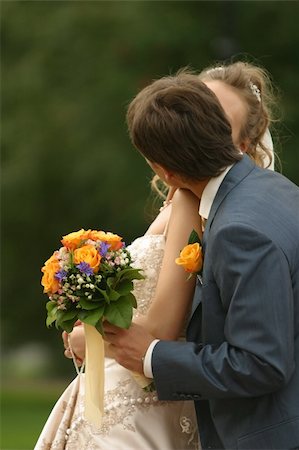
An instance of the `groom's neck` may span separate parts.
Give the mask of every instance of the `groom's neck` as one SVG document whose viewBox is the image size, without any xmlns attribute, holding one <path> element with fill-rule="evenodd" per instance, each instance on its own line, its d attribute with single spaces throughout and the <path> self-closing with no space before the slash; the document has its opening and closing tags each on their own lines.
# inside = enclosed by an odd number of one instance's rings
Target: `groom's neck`
<svg viewBox="0 0 299 450">
<path fill-rule="evenodd" d="M 207 179 L 200 181 L 196 181 L 188 182 L 186 188 L 190 190 L 200 199 L 205 188 L 211 178 L 207 178 Z"/>
</svg>

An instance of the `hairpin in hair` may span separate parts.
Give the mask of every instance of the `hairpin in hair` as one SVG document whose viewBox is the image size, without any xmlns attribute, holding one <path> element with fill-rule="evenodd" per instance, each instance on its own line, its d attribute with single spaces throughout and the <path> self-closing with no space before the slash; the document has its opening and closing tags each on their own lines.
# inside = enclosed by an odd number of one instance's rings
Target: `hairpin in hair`
<svg viewBox="0 0 299 450">
<path fill-rule="evenodd" d="M 218 67 L 214 67 L 206 71 L 206 74 L 209 74 L 213 72 L 220 71 L 224 70 L 224 66 L 216 66 Z"/>
<path fill-rule="evenodd" d="M 249 86 L 253 94 L 255 95 L 259 102 L 261 102 L 261 94 L 260 89 L 257 87 L 258 86 L 250 81 L 249 84 Z"/>
</svg>

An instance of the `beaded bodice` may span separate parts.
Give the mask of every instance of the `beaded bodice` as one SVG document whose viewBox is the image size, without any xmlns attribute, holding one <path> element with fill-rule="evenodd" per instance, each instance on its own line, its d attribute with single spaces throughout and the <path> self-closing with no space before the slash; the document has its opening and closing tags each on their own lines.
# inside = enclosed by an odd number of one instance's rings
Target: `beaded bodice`
<svg viewBox="0 0 299 450">
<path fill-rule="evenodd" d="M 134 319 L 139 315 L 145 315 L 154 296 L 163 257 L 165 244 L 165 235 L 145 235 L 134 240 L 132 244 L 127 247 L 130 252 L 132 257 L 134 268 L 142 268 L 142 273 L 146 278 L 143 280 L 138 280 L 134 282 L 134 292 L 137 302 L 137 310 L 134 311 Z"/>
</svg>

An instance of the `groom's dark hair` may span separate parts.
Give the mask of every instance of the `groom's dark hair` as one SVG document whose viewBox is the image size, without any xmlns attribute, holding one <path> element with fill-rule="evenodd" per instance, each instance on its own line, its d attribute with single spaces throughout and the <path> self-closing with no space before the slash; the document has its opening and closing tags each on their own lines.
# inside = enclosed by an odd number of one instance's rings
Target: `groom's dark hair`
<svg viewBox="0 0 299 450">
<path fill-rule="evenodd" d="M 183 70 L 174 76 L 164 77 L 153 82 L 139 92 L 128 107 L 127 116 L 127 122 L 132 143 L 150 162 L 157 163 L 170 170 L 188 179 L 197 180 L 218 176 L 226 167 L 241 159 L 242 155 L 235 147 L 232 141 L 231 127 L 217 98 L 213 92 L 190 71 Z"/>
</svg>

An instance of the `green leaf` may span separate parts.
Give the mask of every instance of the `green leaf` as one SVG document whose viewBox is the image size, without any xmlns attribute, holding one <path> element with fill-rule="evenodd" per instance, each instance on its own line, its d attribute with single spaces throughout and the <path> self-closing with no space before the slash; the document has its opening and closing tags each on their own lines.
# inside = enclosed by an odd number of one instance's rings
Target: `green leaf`
<svg viewBox="0 0 299 450">
<path fill-rule="evenodd" d="M 78 314 L 78 318 L 83 322 L 93 326 L 96 326 L 97 322 L 101 320 L 102 319 L 105 307 L 105 305 L 101 305 L 101 307 L 91 311 L 82 311 Z"/>
<path fill-rule="evenodd" d="M 54 321 L 55 323 L 56 317 L 55 315 L 52 316 L 48 315 L 46 319 L 46 326 L 49 327 L 51 326 Z"/>
<path fill-rule="evenodd" d="M 60 322 L 67 321 L 72 319 L 78 316 L 78 310 L 76 309 L 74 310 L 67 311 L 63 310 L 58 310 L 57 313 L 57 320 Z"/>
<path fill-rule="evenodd" d="M 155 382 L 153 381 L 148 385 L 146 386 L 142 389 L 146 392 L 152 392 L 156 391 L 156 389 Z"/>
<path fill-rule="evenodd" d="M 108 296 L 106 291 L 96 287 L 96 288 L 102 295 L 105 301 L 108 303 L 110 302 L 109 296 Z"/>
<path fill-rule="evenodd" d="M 106 281 L 108 287 L 112 289 L 113 289 L 115 285 L 115 280 L 118 278 L 116 277 L 108 277 Z"/>
<path fill-rule="evenodd" d="M 46 308 L 49 314 L 50 313 L 54 310 L 52 309 L 56 309 L 57 311 L 57 306 L 56 302 L 55 302 L 51 300 L 52 301 L 48 301 L 46 304 Z"/>
<path fill-rule="evenodd" d="M 118 292 L 110 288 L 108 291 L 108 296 L 110 301 L 115 301 L 119 299 L 120 295 Z"/>
<path fill-rule="evenodd" d="M 121 297 L 122 296 L 123 296 L 130 293 L 133 289 L 133 282 L 128 279 L 124 279 L 120 281 L 116 288 Z"/>
<path fill-rule="evenodd" d="M 57 317 L 57 307 L 56 302 L 50 301 L 46 303 L 46 308 L 48 312 L 46 320 L 46 326 L 49 327 L 53 324 L 52 323 L 56 321 Z"/>
<path fill-rule="evenodd" d="M 77 318 L 78 317 L 73 318 L 73 319 L 61 322 L 60 327 L 68 333 L 69 333 L 73 330 L 75 322 L 76 322 Z"/>
<path fill-rule="evenodd" d="M 126 297 L 133 307 L 133 308 L 137 308 L 137 304 L 136 297 L 131 293 L 130 293 L 126 295 Z"/>
<path fill-rule="evenodd" d="M 188 240 L 188 244 L 200 243 L 201 245 L 201 241 L 197 232 L 193 229 L 190 235 Z"/>
<path fill-rule="evenodd" d="M 95 327 L 99 332 L 102 336 L 104 336 L 104 332 L 102 324 L 103 323 L 102 320 L 99 320 L 95 326 Z"/>
<path fill-rule="evenodd" d="M 121 328 L 129 328 L 132 320 L 132 313 L 133 309 L 132 308 L 131 299 L 128 299 L 128 295 L 124 297 L 120 297 L 118 301 L 106 305 L 104 316 L 109 322 Z"/>
<path fill-rule="evenodd" d="M 82 309 L 87 310 L 91 310 L 99 308 L 99 302 L 94 300 L 88 300 L 84 298 L 80 298 L 79 303 L 81 305 Z M 100 300 L 102 300 L 101 298 Z"/>
<path fill-rule="evenodd" d="M 76 321 L 78 317 L 78 310 L 65 311 L 63 310 L 58 310 L 57 313 L 56 324 L 56 328 L 60 328 L 66 330 L 64 331 L 70 332 L 73 328 L 73 326 Z"/>
<path fill-rule="evenodd" d="M 146 278 L 140 273 L 141 269 L 126 268 L 128 269 L 124 269 L 117 273 L 116 277 L 114 278 L 118 281 L 126 279 L 129 280 L 133 281 L 134 279 L 139 280 Z"/>
</svg>

